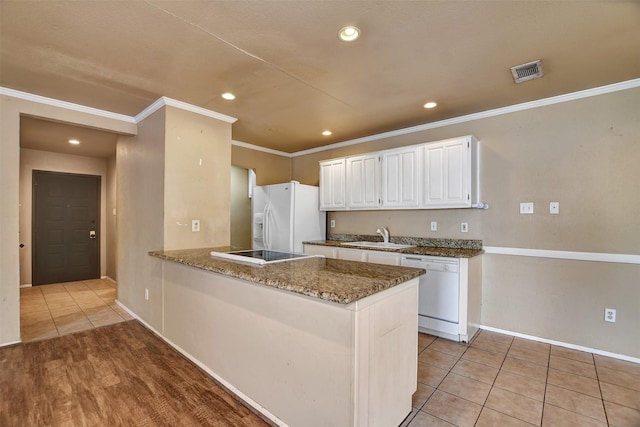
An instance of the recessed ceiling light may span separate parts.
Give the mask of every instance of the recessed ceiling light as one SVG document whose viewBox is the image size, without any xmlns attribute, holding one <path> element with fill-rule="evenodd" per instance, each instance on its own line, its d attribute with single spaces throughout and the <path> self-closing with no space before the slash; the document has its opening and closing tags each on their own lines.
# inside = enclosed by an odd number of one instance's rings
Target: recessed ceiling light
<svg viewBox="0 0 640 427">
<path fill-rule="evenodd" d="M 228 100 L 235 100 L 236 98 L 237 97 L 233 94 L 228 92 L 226 93 L 224 93 L 221 95 L 223 99 Z"/>
<path fill-rule="evenodd" d="M 424 108 L 429 109 L 434 108 L 438 105 L 437 104 L 436 102 L 428 102 L 424 104 Z"/>
<path fill-rule="evenodd" d="M 339 31 L 338 35 L 341 40 L 349 42 L 356 40 L 360 35 L 360 31 L 357 27 L 353 26 L 345 26 Z"/>
<path fill-rule="evenodd" d="M 332 132 L 330 130 L 326 130 L 322 132 L 322 135 L 327 136 L 328 136 L 332 135 Z"/>
<path fill-rule="evenodd" d="M 67 141 L 71 144 L 75 145 L 79 145 L 80 143 L 80 141 L 75 139 L 70 139 L 72 140 Z"/>
</svg>

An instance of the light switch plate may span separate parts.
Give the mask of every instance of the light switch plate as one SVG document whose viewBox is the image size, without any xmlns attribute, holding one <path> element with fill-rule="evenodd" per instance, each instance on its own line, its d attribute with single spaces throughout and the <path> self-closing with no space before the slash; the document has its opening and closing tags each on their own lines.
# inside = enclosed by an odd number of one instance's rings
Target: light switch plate
<svg viewBox="0 0 640 427">
<path fill-rule="evenodd" d="M 436 221 L 432 221 L 430 225 L 430 230 L 433 231 L 437 231 L 437 223 Z"/>
<path fill-rule="evenodd" d="M 199 232 L 200 230 L 200 221 L 196 219 L 195 219 L 193 220 L 192 221 L 192 232 Z"/>
<path fill-rule="evenodd" d="M 549 210 L 550 214 L 559 214 L 559 202 L 550 202 Z"/>
<path fill-rule="evenodd" d="M 336 224 L 336 221 L 332 219 L 331 221 L 330 219 L 330 226 L 331 228 L 335 228 Z"/>
<path fill-rule="evenodd" d="M 533 202 L 521 202 L 520 205 L 520 214 L 533 214 L 534 212 L 534 206 Z"/>
<path fill-rule="evenodd" d="M 468 223 L 466 222 L 462 222 L 460 231 L 463 233 L 467 233 L 468 231 Z"/>
</svg>

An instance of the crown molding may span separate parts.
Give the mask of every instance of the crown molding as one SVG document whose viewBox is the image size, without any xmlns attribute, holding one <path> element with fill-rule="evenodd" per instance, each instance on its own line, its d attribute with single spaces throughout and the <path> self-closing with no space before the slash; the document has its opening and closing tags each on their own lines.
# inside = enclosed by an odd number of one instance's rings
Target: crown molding
<svg viewBox="0 0 640 427">
<path fill-rule="evenodd" d="M 137 123 L 134 117 L 86 106 L 69 102 L 24 92 L 2 87 L 0 87 L 0 95 L 4 95 L 20 99 L 37 103 L 56 107 L 89 114 L 130 123 Z"/>
<path fill-rule="evenodd" d="M 428 130 L 511 113 L 582 99 L 586 98 L 630 89 L 640 87 L 640 78 L 570 93 L 552 97 L 499 108 L 443 120 L 373 135 L 345 141 L 310 149 L 292 153 L 292 157 L 296 157 L 349 146 Z"/>
<path fill-rule="evenodd" d="M 146 118 L 164 106 L 170 106 L 216 119 L 229 123 L 234 123 L 238 120 L 236 118 L 203 108 L 199 107 L 180 101 L 166 97 L 161 97 L 137 115 L 135 117 L 136 123 L 138 123 Z"/>
<path fill-rule="evenodd" d="M 242 141 L 232 140 L 232 145 L 233 145 L 253 150 L 257 151 L 261 151 L 267 153 L 276 155 L 289 158 L 293 157 L 293 154 L 272 149 L 247 143 Z"/>
</svg>

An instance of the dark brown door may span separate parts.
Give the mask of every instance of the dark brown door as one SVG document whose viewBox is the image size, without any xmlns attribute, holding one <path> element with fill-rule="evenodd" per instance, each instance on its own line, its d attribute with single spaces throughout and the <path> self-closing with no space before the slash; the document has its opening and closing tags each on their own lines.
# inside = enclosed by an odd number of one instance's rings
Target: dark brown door
<svg viewBox="0 0 640 427">
<path fill-rule="evenodd" d="M 32 284 L 37 285 L 99 278 L 100 240 L 99 234 L 100 190 L 100 176 L 61 173 L 33 170 L 33 223 Z"/>
</svg>

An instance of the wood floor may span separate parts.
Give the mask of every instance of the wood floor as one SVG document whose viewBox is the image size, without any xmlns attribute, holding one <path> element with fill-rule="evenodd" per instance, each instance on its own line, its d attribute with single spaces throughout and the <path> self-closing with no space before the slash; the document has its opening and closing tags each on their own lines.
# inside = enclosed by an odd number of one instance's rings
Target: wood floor
<svg viewBox="0 0 640 427">
<path fill-rule="evenodd" d="M 204 373 L 135 320 L 125 322 L 49 339 L 0 348 L 0 426 L 203 426 L 264 426 L 268 424 L 242 404 Z"/>
</svg>

